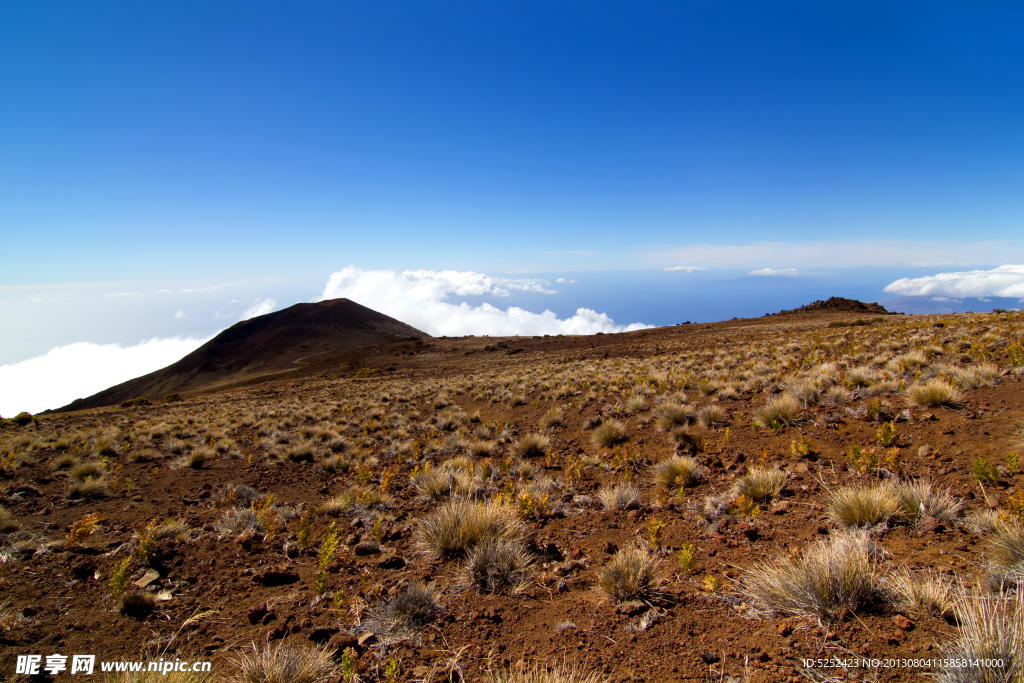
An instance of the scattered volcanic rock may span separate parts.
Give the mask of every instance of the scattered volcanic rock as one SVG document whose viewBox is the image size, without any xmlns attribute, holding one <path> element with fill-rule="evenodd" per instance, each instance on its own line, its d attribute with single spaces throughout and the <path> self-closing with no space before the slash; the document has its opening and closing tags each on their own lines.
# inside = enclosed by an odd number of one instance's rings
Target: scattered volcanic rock
<svg viewBox="0 0 1024 683">
<path fill-rule="evenodd" d="M 298 368 L 308 359 L 324 357 L 332 353 L 388 342 L 411 339 L 428 339 L 429 335 L 397 320 L 344 298 L 313 303 L 301 303 L 282 310 L 242 321 L 225 330 L 195 351 L 168 367 L 112 387 L 87 398 L 78 399 L 56 412 L 115 405 L 138 398 L 160 399 L 171 394 L 211 387 L 220 387 Z"/>
</svg>

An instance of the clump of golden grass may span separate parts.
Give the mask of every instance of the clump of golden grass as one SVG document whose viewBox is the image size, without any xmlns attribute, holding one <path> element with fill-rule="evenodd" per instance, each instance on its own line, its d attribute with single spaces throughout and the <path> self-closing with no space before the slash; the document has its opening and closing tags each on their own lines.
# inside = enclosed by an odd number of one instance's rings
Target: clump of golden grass
<svg viewBox="0 0 1024 683">
<path fill-rule="evenodd" d="M 474 588 L 483 593 L 507 593 L 515 595 L 522 592 L 531 584 L 533 573 L 531 565 L 532 561 L 530 554 L 520 541 L 494 540 L 476 546 L 469 553 L 461 571 L 461 585 Z"/>
<path fill-rule="evenodd" d="M 1002 571 L 1019 571 L 1024 563 L 1024 525 L 1017 519 L 1011 518 L 998 521 L 993 528 L 993 534 L 988 543 L 993 563 Z"/>
<path fill-rule="evenodd" d="M 99 479 L 106 473 L 106 469 L 103 464 L 97 461 L 85 461 L 71 467 L 69 471 L 69 475 L 72 480 L 77 482 L 81 482 L 87 479 Z"/>
<path fill-rule="evenodd" d="M 495 446 L 493 441 L 485 439 L 471 442 L 467 448 L 467 451 L 470 455 L 483 458 L 488 457 L 493 453 Z"/>
<path fill-rule="evenodd" d="M 753 421 L 763 428 L 771 427 L 773 423 L 784 425 L 794 424 L 801 415 L 802 409 L 797 399 L 790 395 L 785 394 L 781 396 L 770 400 L 765 404 L 754 411 Z"/>
<path fill-rule="evenodd" d="M 450 468 L 436 467 L 429 463 L 411 476 L 411 481 L 414 487 L 421 496 L 433 499 L 439 499 L 450 494 L 455 482 L 455 478 Z"/>
<path fill-rule="evenodd" d="M 6 534 L 11 533 L 20 529 L 21 525 L 6 508 L 0 505 L 0 534 Z"/>
<path fill-rule="evenodd" d="M 598 578 L 598 587 L 616 602 L 647 599 L 655 596 L 658 592 L 659 582 L 656 574 L 659 561 L 657 555 L 647 548 L 639 544 L 618 550 L 601 571 Z"/>
<path fill-rule="evenodd" d="M 962 394 L 950 385 L 938 379 L 932 379 L 922 384 L 915 384 L 907 389 L 907 399 L 910 406 L 935 408 L 942 407 L 955 408 L 962 405 Z"/>
<path fill-rule="evenodd" d="M 684 404 L 672 402 L 663 404 L 657 407 L 654 412 L 655 418 L 655 425 L 659 432 L 667 432 L 679 427 L 688 427 L 694 420 L 695 409 L 692 404 Z"/>
<path fill-rule="evenodd" d="M 319 514 L 334 516 L 347 512 L 356 504 L 356 497 L 354 493 L 350 491 L 344 491 L 326 500 L 316 507 L 316 512 Z"/>
<path fill-rule="evenodd" d="M 922 480 L 895 483 L 892 487 L 899 504 L 899 516 L 906 521 L 912 522 L 921 517 L 929 516 L 944 522 L 953 522 L 959 514 L 961 506 L 961 501 L 951 493 L 950 488 L 943 491 L 933 491 L 932 486 L 929 482 Z"/>
<path fill-rule="evenodd" d="M 961 389 L 969 390 L 987 386 L 993 386 L 997 384 L 999 379 L 999 367 L 990 363 L 981 363 L 964 367 L 954 367 L 950 373 L 952 381 Z"/>
<path fill-rule="evenodd" d="M 178 468 L 182 468 L 186 467 L 194 469 L 203 469 L 213 462 L 216 458 L 216 453 L 213 448 L 206 446 L 199 446 L 189 453 L 174 461 L 172 466 Z"/>
<path fill-rule="evenodd" d="M 992 531 L 1001 521 L 997 510 L 980 509 L 973 511 L 966 515 L 965 521 L 965 525 L 970 532 L 975 533 L 986 533 Z"/>
<path fill-rule="evenodd" d="M 938 571 L 913 572 L 906 567 L 888 576 L 888 582 L 897 604 L 907 610 L 931 614 L 940 617 L 951 614 L 957 597 L 953 581 Z"/>
<path fill-rule="evenodd" d="M 102 478 L 96 478 L 88 477 L 80 481 L 75 480 L 70 482 L 65 493 L 65 497 L 70 500 L 102 498 L 109 496 L 109 489 L 106 481 Z"/>
<path fill-rule="evenodd" d="M 604 422 L 593 430 L 592 437 L 594 444 L 600 447 L 610 447 L 622 441 L 626 438 L 626 431 L 625 426 L 622 422 L 612 419 Z"/>
<path fill-rule="evenodd" d="M 888 484 L 879 484 L 871 487 L 849 486 L 840 488 L 832 492 L 826 505 L 826 515 L 834 523 L 843 527 L 869 527 L 885 522 L 898 513 L 900 508 L 899 499 L 895 494 L 892 486 Z"/>
<path fill-rule="evenodd" d="M 698 425 L 706 429 L 712 429 L 725 425 L 727 421 L 727 417 L 724 409 L 715 404 L 710 404 L 702 407 L 696 412 L 696 421 Z"/>
<path fill-rule="evenodd" d="M 552 408 L 545 413 L 541 418 L 539 422 L 540 428 L 552 428 L 561 425 L 564 419 L 564 412 L 559 408 Z"/>
<path fill-rule="evenodd" d="M 416 534 L 416 540 L 421 550 L 434 557 L 445 559 L 464 556 L 476 546 L 489 541 L 521 541 L 525 533 L 525 528 L 511 509 L 493 502 L 476 502 L 464 499 L 453 499 L 443 504 L 420 521 Z"/>
<path fill-rule="evenodd" d="M 941 683 L 998 683 L 1019 681 L 1024 669 L 1024 588 L 1018 586 L 1015 590 L 1002 594 L 990 594 L 977 587 L 968 592 L 961 589 L 963 596 L 956 604 L 955 611 L 959 637 L 942 648 L 943 656 L 955 665 L 939 669 L 937 680 Z"/>
<path fill-rule="evenodd" d="M 369 620 L 389 631 L 416 629 L 428 623 L 442 611 L 438 599 L 438 593 L 433 585 L 420 582 L 414 582 L 407 585 L 403 591 L 390 600 L 383 601 L 368 612 Z"/>
<path fill-rule="evenodd" d="M 763 613 L 813 617 L 827 621 L 837 620 L 872 599 L 878 590 L 879 574 L 872 557 L 872 541 L 865 533 L 837 533 L 808 547 L 801 558 L 795 559 L 782 555 L 767 563 L 759 565 L 746 572 L 741 583 L 742 592 L 754 602 Z"/>
<path fill-rule="evenodd" d="M 632 414 L 646 410 L 646 404 L 645 397 L 640 394 L 632 394 L 624 401 L 622 409 L 628 414 Z"/>
<path fill-rule="evenodd" d="M 674 455 L 663 460 L 651 468 L 652 475 L 655 482 L 667 488 L 689 487 L 697 484 L 703 477 L 703 471 L 696 459 L 688 456 Z"/>
<path fill-rule="evenodd" d="M 335 663 L 332 650 L 323 646 L 314 647 L 298 646 L 281 641 L 273 644 L 268 643 L 259 648 L 253 644 L 250 652 L 243 653 L 233 663 L 236 667 L 235 680 L 239 683 L 327 683 L 334 680 L 340 673 L 340 667 Z"/>
<path fill-rule="evenodd" d="M 488 672 L 483 683 L 602 683 L 608 679 L 597 672 L 584 673 L 575 668 L 570 668 L 564 665 L 542 666 L 536 664 L 529 668 L 514 668 Z"/>
<path fill-rule="evenodd" d="M 76 456 L 68 453 L 64 453 L 59 455 L 52 459 L 51 464 L 51 468 L 55 471 L 59 471 L 76 467 L 80 462 Z"/>
<path fill-rule="evenodd" d="M 754 501 L 761 502 L 776 496 L 782 488 L 786 479 L 786 473 L 782 471 L 758 467 L 751 467 L 746 474 L 738 478 L 735 483 L 735 494 L 744 496 Z"/>
<path fill-rule="evenodd" d="M 511 450 L 514 456 L 522 458 L 544 456 L 550 444 L 550 440 L 546 435 L 535 433 L 531 433 L 523 436 L 512 445 Z"/>
<path fill-rule="evenodd" d="M 638 487 L 630 483 L 622 483 L 609 487 L 605 487 L 600 490 L 597 495 L 598 499 L 606 510 L 626 508 L 634 504 L 639 502 L 640 492 Z"/>
<path fill-rule="evenodd" d="M 800 402 L 805 408 L 813 405 L 818 402 L 819 390 L 815 383 L 809 380 L 799 380 L 788 385 L 788 393 Z"/>
</svg>

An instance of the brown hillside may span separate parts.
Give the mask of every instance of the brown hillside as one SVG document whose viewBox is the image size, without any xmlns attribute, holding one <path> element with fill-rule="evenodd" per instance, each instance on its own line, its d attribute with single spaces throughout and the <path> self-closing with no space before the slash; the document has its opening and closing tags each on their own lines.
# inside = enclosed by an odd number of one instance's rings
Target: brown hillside
<svg viewBox="0 0 1024 683">
<path fill-rule="evenodd" d="M 237 323 L 176 363 L 157 371 L 112 387 L 87 398 L 77 400 L 57 412 L 112 405 L 137 397 L 156 399 L 170 393 L 191 392 L 214 385 L 230 384 L 293 369 L 310 358 L 396 340 L 430 338 L 427 334 L 397 320 L 344 298 L 314 303 L 304 303 Z"/>
</svg>

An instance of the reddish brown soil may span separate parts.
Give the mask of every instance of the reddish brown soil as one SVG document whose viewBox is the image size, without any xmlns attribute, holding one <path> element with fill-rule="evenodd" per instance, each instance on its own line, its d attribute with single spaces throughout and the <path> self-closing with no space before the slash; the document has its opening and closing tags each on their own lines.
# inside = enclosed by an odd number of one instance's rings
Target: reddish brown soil
<svg viewBox="0 0 1024 683">
<path fill-rule="evenodd" d="M 748 418 L 768 393 L 719 401 L 730 417 L 730 432 L 691 430 L 709 443 L 701 458 L 710 475 L 682 498 L 662 502 L 645 469 L 674 451 L 673 437 L 655 430 L 649 410 L 629 419 L 625 451 L 639 454 L 634 481 L 642 486 L 644 504 L 639 510 L 603 512 L 597 504 L 577 506 L 569 501 L 623 475 L 592 467 L 565 494 L 565 511 L 531 524 L 540 578 L 525 596 L 490 596 L 453 589 L 457 563 L 426 560 L 413 544 L 416 524 L 437 504 L 418 499 L 409 481 L 410 463 L 384 454 L 383 441 L 370 434 L 362 446 L 381 460 L 375 475 L 394 463 L 400 470 L 390 491 L 397 503 L 382 518 L 383 555 L 354 556 L 355 541 L 370 539 L 369 518 L 352 513 L 338 517 L 346 547 L 329 573 L 330 589 L 371 602 L 408 581 L 432 581 L 442 588 L 444 613 L 407 643 L 358 647 L 364 680 L 376 680 L 386 658 L 399 657 L 403 681 L 423 678 L 432 670 L 457 669 L 469 680 L 481 680 L 481 672 L 521 660 L 574 663 L 618 681 L 705 681 L 745 675 L 756 681 L 796 680 L 800 658 L 864 655 L 879 658 L 932 658 L 955 634 L 955 625 L 937 617 L 902 613 L 882 600 L 833 625 L 792 618 L 752 619 L 735 583 L 745 568 L 781 553 L 793 554 L 833 531 L 822 510 L 828 488 L 865 480 L 846 467 L 850 442 L 873 443 L 879 425 L 846 415 L 831 425 L 824 418 L 843 409 L 812 408 L 801 426 L 754 432 Z M 253 426 L 234 425 L 225 434 L 238 443 L 235 457 L 221 456 L 205 469 L 168 468 L 169 460 L 131 462 L 130 449 L 109 458 L 114 486 L 110 498 L 87 502 L 65 501 L 66 477 L 48 466 L 58 452 L 41 447 L 2 472 L 3 504 L 34 539 L 63 542 L 71 523 L 94 511 L 103 515 L 104 524 L 79 547 L 66 551 L 58 544 L 0 565 L 0 593 L 23 618 L 0 636 L 0 678 L 12 676 L 15 654 L 90 653 L 101 659 L 137 658 L 163 652 L 212 659 L 214 672 L 231 673 L 229 661 L 239 649 L 274 638 L 299 643 L 330 638 L 343 645 L 355 618 L 326 604 L 312 607 L 317 545 L 291 559 L 282 546 L 295 541 L 299 519 L 287 520 L 268 541 L 239 544 L 217 538 L 213 524 L 221 517 L 211 494 L 224 484 L 247 484 L 284 505 L 313 505 L 357 483 L 354 472 L 344 475 L 320 471 L 313 463 L 265 462 Z M 295 400 L 297 406 L 313 405 L 314 396 L 393 393 L 395 382 L 525 371 L 588 359 L 633 359 L 705 349 L 745 347 L 763 341 L 781 347 L 794 332 L 828 331 L 828 323 L 850 316 L 805 316 L 666 328 L 638 333 L 562 339 L 439 339 L 378 347 L 340 366 L 312 356 L 295 377 L 135 410 L 101 409 L 40 417 L 39 423 L 3 432 L 10 439 L 58 430 L 92 429 L 202 415 L 224 418 Z M 969 391 L 962 410 L 916 410 L 896 423 L 905 475 L 928 479 L 964 498 L 966 510 L 1005 502 L 1020 485 L 1020 475 L 1006 473 L 984 494 L 970 472 L 975 458 L 1002 465 L 1024 419 L 1021 376 L 1004 376 L 998 386 Z M 174 597 L 140 620 L 119 614 L 107 586 L 119 549 L 140 523 L 177 516 L 202 533 L 188 542 L 163 542 L 151 564 Z M 594 584 L 611 551 L 647 536 L 647 524 L 654 519 L 665 521 L 664 597 L 652 606 L 660 615 L 645 631 L 637 628 L 641 616 L 625 616 Z M 888 563 L 950 572 L 971 583 L 984 574 L 984 539 L 955 525 L 925 532 L 898 525 L 879 538 Z M 790 474 L 780 499 L 749 521 L 734 519 L 710 535 L 692 507 L 711 494 L 725 491 L 750 463 L 782 464 Z M 568 458 L 597 452 L 584 423 L 614 399 L 609 396 L 566 411 L 565 424 L 550 432 L 552 459 L 534 459 L 539 472 L 563 481 Z M 465 394 L 453 398 L 468 414 L 478 410 L 483 423 L 506 423 L 514 436 L 532 432 L 553 401 L 509 407 Z M 853 673 L 883 680 L 906 680 L 933 670 L 900 667 Z M 278 566 L 298 575 L 298 582 L 261 586 L 253 577 Z M 382 367 L 387 362 L 398 368 L 382 378 L 348 380 L 354 366 Z M 902 317 L 885 321 L 893 335 L 905 334 L 900 325 L 927 326 L 939 318 Z M 680 571 L 673 552 L 689 541 L 697 548 L 692 569 Z M 795 458 L 790 445 L 803 434 L 812 440 L 814 455 Z M 422 422 L 437 412 L 425 400 L 401 404 L 400 411 L 419 410 Z M 248 613 L 263 603 L 273 616 L 251 625 Z M 722 582 L 716 594 L 701 589 L 709 574 Z M 209 611 L 198 624 L 182 627 L 190 616 Z M 886 397 L 901 412 L 905 401 L 899 394 Z M 328 520 L 317 521 L 313 538 L 321 538 Z M 852 332 L 878 334 L 883 323 Z M 931 445 L 934 455 L 919 456 L 920 445 Z M 331 414 L 351 418 L 341 407 Z"/>
</svg>

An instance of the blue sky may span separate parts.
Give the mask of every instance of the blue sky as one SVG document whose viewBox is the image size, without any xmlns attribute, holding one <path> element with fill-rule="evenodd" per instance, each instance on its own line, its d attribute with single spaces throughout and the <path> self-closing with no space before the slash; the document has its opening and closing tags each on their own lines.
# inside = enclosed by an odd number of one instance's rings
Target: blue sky
<svg viewBox="0 0 1024 683">
<path fill-rule="evenodd" d="M 542 273 L 551 283 L 564 276 L 556 309 L 562 318 L 581 306 L 604 312 L 617 306 L 616 323 L 668 324 L 676 313 L 632 318 L 620 302 L 648 290 L 610 287 L 610 270 L 633 284 L 674 265 L 707 268 L 687 274 L 722 280 L 766 268 L 851 284 L 848 291 L 878 291 L 900 278 L 1024 263 L 1024 126 L 1023 3 L 1007 2 L 387 2 L 93 2 L 0 0 L 0 232 L 5 256 L 0 275 L 0 315 L 19 324 L 0 333 L 0 363 L 15 363 L 71 341 L 130 344 L 153 337 L 208 336 L 268 297 L 278 307 L 322 295 L 331 274 L 343 269 L 477 272 L 508 279 Z M 195 283 L 217 283 L 237 289 L 187 310 Z M 67 303 L 131 293 L 134 307 Z M 42 292 L 62 292 L 47 310 L 30 305 Z M 720 318 L 745 312 L 725 297 Z M 69 329 L 64 320 L 90 315 Z"/>
</svg>

